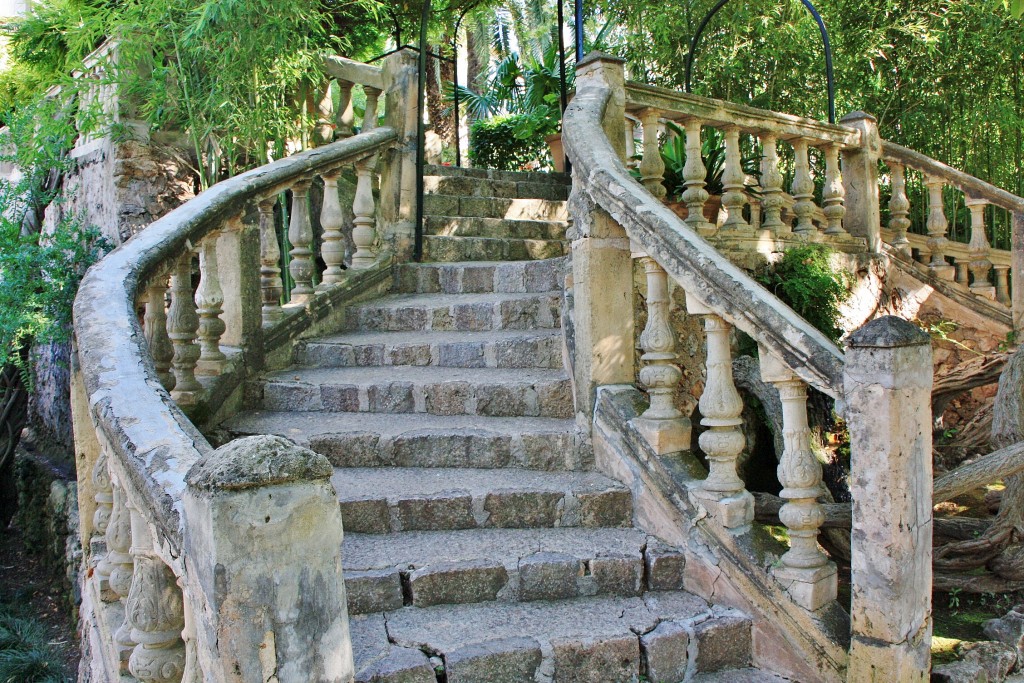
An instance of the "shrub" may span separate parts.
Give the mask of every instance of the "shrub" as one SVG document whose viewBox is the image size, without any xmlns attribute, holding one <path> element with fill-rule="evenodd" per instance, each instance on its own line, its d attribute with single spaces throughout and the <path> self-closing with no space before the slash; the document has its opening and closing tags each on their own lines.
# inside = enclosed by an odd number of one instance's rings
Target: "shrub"
<svg viewBox="0 0 1024 683">
<path fill-rule="evenodd" d="M 809 244 L 792 248 L 786 251 L 778 262 L 762 269 L 755 275 L 756 279 L 831 340 L 837 343 L 844 333 L 840 325 L 840 306 L 850 297 L 851 279 L 849 272 L 833 266 L 834 250 L 824 245 Z"/>
<path fill-rule="evenodd" d="M 526 115 L 510 115 L 478 120 L 471 124 L 469 158 L 473 165 L 478 167 L 512 171 L 521 170 L 532 164 L 538 164 L 542 169 L 550 166 L 550 155 L 543 137 L 550 132 L 539 129 L 536 134 L 523 138 L 517 137 L 517 133 L 533 123 L 532 116 Z"/>
</svg>

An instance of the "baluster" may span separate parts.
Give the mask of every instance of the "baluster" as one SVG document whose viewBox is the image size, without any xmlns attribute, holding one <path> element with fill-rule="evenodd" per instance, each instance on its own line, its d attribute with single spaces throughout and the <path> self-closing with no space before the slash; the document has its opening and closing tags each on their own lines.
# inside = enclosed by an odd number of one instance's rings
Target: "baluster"
<svg viewBox="0 0 1024 683">
<path fill-rule="evenodd" d="M 780 519 L 789 531 L 790 549 L 780 559 L 774 573 L 797 603 L 809 610 L 816 610 L 837 597 L 837 568 L 818 547 L 818 535 L 825 518 L 823 508 L 816 500 L 823 491 L 821 465 L 810 448 L 811 435 L 807 415 L 807 388 L 805 383 L 800 379 L 773 354 L 761 346 L 760 353 L 761 373 L 764 381 L 772 383 L 778 389 L 782 405 L 784 450 L 777 470 L 779 479 L 783 486 L 780 496 L 787 501 L 780 510 Z"/>
<path fill-rule="evenodd" d="M 178 683 L 182 679 L 185 663 L 185 648 L 181 633 L 184 626 L 184 608 L 182 595 L 172 571 L 158 558 L 141 553 L 135 557 L 135 571 L 125 612 L 131 625 L 131 636 L 138 644 L 134 647 L 129 660 L 129 672 L 143 683 Z"/>
<path fill-rule="evenodd" d="M 106 601 L 127 600 L 130 593 L 134 570 L 134 559 L 131 553 L 132 541 L 131 515 L 124 492 L 120 487 L 114 487 L 114 503 L 113 512 L 106 536 L 108 550 L 107 561 L 111 569 L 109 577 L 109 595 L 105 596 Z M 126 617 L 115 633 L 114 640 L 119 656 L 122 672 L 127 670 L 128 657 L 137 642 L 132 639 L 131 626 Z"/>
<path fill-rule="evenodd" d="M 990 283 L 990 272 L 993 266 L 989 259 L 990 251 L 990 244 L 986 234 L 984 213 L 987 202 L 967 196 L 965 202 L 971 214 L 971 235 L 969 245 L 970 262 L 969 266 L 973 282 L 970 286 L 973 293 L 992 299 L 996 299 L 996 288 Z"/>
<path fill-rule="evenodd" d="M 764 217 L 761 228 L 777 235 L 784 235 L 792 232 L 791 227 L 781 220 L 781 210 L 784 200 L 782 196 L 783 188 L 783 176 L 779 169 L 779 161 L 777 149 L 777 136 L 773 133 L 766 133 L 761 136 L 763 152 L 761 167 L 762 174 L 760 180 L 762 187 L 761 203 L 764 210 Z"/>
<path fill-rule="evenodd" d="M 95 533 L 106 538 L 106 534 L 112 514 L 114 500 L 106 453 L 102 449 L 91 471 L 91 478 L 94 489 L 94 499 L 96 503 L 93 519 Z M 106 554 L 103 555 L 96 564 L 93 572 L 101 593 L 107 589 L 111 567 Z"/>
<path fill-rule="evenodd" d="M 839 146 L 835 144 L 829 144 L 825 148 L 826 176 L 823 197 L 823 212 L 827 220 L 827 228 L 823 234 L 834 236 L 847 234 L 842 222 L 846 212 L 845 203 L 845 190 L 839 164 Z"/>
<path fill-rule="evenodd" d="M 321 255 L 326 265 L 321 284 L 317 289 L 324 289 L 338 283 L 342 282 L 344 278 L 344 266 L 345 248 L 344 237 L 341 231 L 343 219 L 338 190 L 338 180 L 340 173 L 340 169 L 332 169 L 321 174 L 324 185 L 324 196 L 320 220 L 324 231 L 321 249 Z"/>
<path fill-rule="evenodd" d="M 1009 292 L 1009 265 L 994 265 L 995 277 L 995 297 L 998 302 L 1007 306 L 1012 304 Z"/>
<path fill-rule="evenodd" d="M 963 286 L 967 286 L 969 282 L 969 274 L 968 263 L 961 260 L 959 260 L 954 263 L 955 271 L 955 281 Z"/>
<path fill-rule="evenodd" d="M 334 125 L 331 119 L 333 118 L 333 101 L 330 84 L 328 80 L 321 89 L 319 97 L 316 104 L 316 113 L 317 117 L 315 131 L 315 140 L 317 145 L 328 143 L 332 141 L 334 137 Z"/>
<path fill-rule="evenodd" d="M 366 98 L 366 102 L 362 132 L 366 132 L 372 130 L 377 127 L 378 121 L 378 107 L 379 97 L 383 91 L 369 86 L 363 87 Z"/>
<path fill-rule="evenodd" d="M 339 104 L 338 109 L 335 113 L 335 138 L 344 138 L 351 137 L 354 133 L 353 125 L 354 121 L 354 112 L 352 98 L 352 89 L 354 84 L 352 82 L 339 79 L 337 82 L 339 91 Z"/>
<path fill-rule="evenodd" d="M 373 248 L 376 240 L 374 205 L 371 175 L 376 162 L 376 157 L 372 155 L 359 160 L 355 164 L 357 180 L 353 209 L 354 216 L 352 238 L 356 250 L 352 257 L 352 268 L 356 269 L 367 268 L 375 262 L 375 253 Z"/>
<path fill-rule="evenodd" d="M 270 327 L 282 318 L 283 310 L 280 303 L 283 293 L 283 284 L 281 276 L 280 261 L 281 254 L 275 226 L 274 208 L 276 204 L 276 199 L 266 199 L 258 203 L 259 216 L 262 308 L 262 323 L 264 327 Z"/>
<path fill-rule="evenodd" d="M 894 233 L 892 244 L 898 253 L 909 259 L 913 256 L 906 230 L 912 225 L 908 216 L 910 208 L 910 202 L 906 192 L 905 170 L 903 165 L 896 163 L 889 163 L 892 180 L 892 193 L 889 203 L 890 216 L 889 227 Z"/>
<path fill-rule="evenodd" d="M 661 201 L 665 198 L 667 191 L 663 184 L 665 165 L 661 155 L 658 134 L 660 111 L 654 108 L 646 108 L 639 113 L 642 123 L 643 145 L 643 154 L 639 169 L 641 174 L 642 182 L 648 191 Z"/>
<path fill-rule="evenodd" d="M 226 323 L 222 320 L 224 297 L 220 282 L 216 251 L 217 233 L 212 233 L 205 238 L 200 246 L 199 255 L 200 281 L 195 294 L 195 301 L 200 320 L 198 332 L 201 352 L 197 365 L 197 372 L 202 375 L 219 375 L 223 370 L 227 358 L 220 348 L 220 340 L 226 329 Z"/>
<path fill-rule="evenodd" d="M 172 343 L 174 351 L 172 366 L 176 384 L 170 396 L 179 404 L 184 406 L 195 405 L 204 387 L 195 378 L 196 365 L 201 352 L 195 341 L 199 325 L 191 283 L 192 269 L 192 252 L 188 249 L 175 263 L 171 278 L 171 286 L 172 298 L 168 316 L 168 335 Z"/>
<path fill-rule="evenodd" d="M 647 322 L 640 338 L 641 345 L 645 352 L 641 357 L 644 365 L 639 374 L 640 381 L 647 387 L 650 399 L 649 408 L 633 422 L 658 454 L 690 450 L 691 428 L 690 421 L 674 406 L 674 398 L 682 373 L 676 364 L 678 359 L 675 350 L 675 335 L 670 324 L 667 274 L 658 263 L 648 256 L 644 256 L 640 259 L 645 269 L 647 280 Z"/>
<path fill-rule="evenodd" d="M 701 424 L 709 429 L 700 435 L 698 442 L 709 463 L 709 474 L 695 494 L 708 507 L 713 509 L 721 524 L 727 528 L 738 528 L 748 525 L 753 519 L 753 498 L 738 475 L 736 467 L 738 457 L 745 445 L 745 438 L 740 429 L 743 403 L 733 381 L 731 352 L 729 338 L 731 326 L 711 309 L 687 293 L 687 309 L 691 315 L 704 315 L 707 341 L 706 384 L 698 405 L 703 418 Z"/>
<path fill-rule="evenodd" d="M 743 171 L 739 141 L 739 128 L 735 126 L 730 126 L 725 129 L 726 158 L 723 173 L 723 195 L 722 202 L 727 210 L 727 217 L 722 226 L 722 231 L 749 231 L 749 225 L 743 217 L 743 209 L 746 203 L 745 184 L 745 175 Z"/>
<path fill-rule="evenodd" d="M 686 188 L 682 195 L 682 199 L 686 202 L 688 210 L 686 222 L 695 232 L 704 236 L 708 236 L 714 233 L 717 226 L 711 222 L 707 221 L 704 215 L 704 206 L 709 197 L 709 193 L 704 189 L 706 185 L 706 169 L 701 156 L 702 149 L 701 138 L 701 121 L 692 117 L 685 122 L 686 142 L 686 159 L 683 170 Z"/>
<path fill-rule="evenodd" d="M 168 287 L 166 276 L 160 276 L 151 282 L 147 290 L 147 300 L 144 318 L 144 333 L 150 354 L 153 359 L 158 378 L 165 389 L 171 391 L 175 385 L 175 379 L 171 369 L 174 351 L 173 346 L 167 332 L 167 318 L 165 304 L 165 298 Z"/>
<path fill-rule="evenodd" d="M 805 239 L 811 239 L 816 231 L 812 221 L 812 217 L 815 206 L 813 200 L 814 184 L 810 170 L 807 139 L 797 138 L 791 142 L 795 154 L 794 175 L 792 183 L 792 192 L 795 202 L 793 209 L 796 219 L 795 233 Z"/>
<path fill-rule="evenodd" d="M 291 292 L 290 304 L 305 303 L 309 301 L 314 291 L 312 284 L 314 268 L 312 245 L 313 235 L 308 203 L 308 192 L 311 182 L 308 178 L 296 182 L 292 187 L 292 202 L 288 236 L 291 246 L 289 270 L 295 284 Z"/>
<path fill-rule="evenodd" d="M 942 194 L 944 184 L 941 179 L 930 176 L 926 176 L 925 184 L 929 194 L 929 215 L 927 221 L 927 226 L 929 238 L 927 242 L 930 252 L 929 269 L 934 276 L 945 279 L 953 279 L 955 271 L 946 261 L 944 257 L 944 252 L 947 242 L 948 221 L 944 213 Z"/>
</svg>

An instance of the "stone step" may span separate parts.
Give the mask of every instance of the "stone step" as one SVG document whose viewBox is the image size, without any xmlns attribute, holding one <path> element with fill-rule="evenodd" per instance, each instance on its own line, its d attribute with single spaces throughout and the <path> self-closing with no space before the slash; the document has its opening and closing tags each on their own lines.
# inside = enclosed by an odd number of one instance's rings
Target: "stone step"
<svg viewBox="0 0 1024 683">
<path fill-rule="evenodd" d="M 493 330 L 478 332 L 355 332 L 324 337 L 308 342 L 297 350 L 296 361 L 299 365 L 323 367 L 382 366 L 406 365 L 454 367 L 529 368 L 563 368 L 561 331 L 556 328 L 535 330 Z"/>
<path fill-rule="evenodd" d="M 221 425 L 234 437 L 262 434 L 280 435 L 326 456 L 335 467 L 455 467 L 494 468 L 515 467 L 553 471 L 592 469 L 593 464 L 587 450 L 575 447 L 575 424 L 573 420 L 532 417 L 439 416 L 426 414 L 405 414 L 286 412 L 250 411 L 235 416 Z"/>
<path fill-rule="evenodd" d="M 424 261 L 443 262 L 474 261 L 514 261 L 547 259 L 565 256 L 570 251 L 568 242 L 561 240 L 548 240 L 509 238 L 457 237 L 427 235 L 423 236 L 423 257 Z"/>
<path fill-rule="evenodd" d="M 567 201 L 569 189 L 566 185 L 547 182 L 504 180 L 457 176 L 435 176 L 424 176 L 423 182 L 425 194 L 465 197 L 476 197 L 510 199 L 537 199 L 559 201 Z"/>
<path fill-rule="evenodd" d="M 449 216 L 426 216 L 425 221 L 425 231 L 427 235 L 457 237 L 510 238 L 537 240 L 564 240 L 568 223 L 561 221 L 549 221 Z"/>
<path fill-rule="evenodd" d="M 527 220 L 568 221 L 564 197 L 551 199 L 537 198 L 503 198 L 429 194 L 424 197 L 424 215 L 429 216 L 456 216 Z"/>
<path fill-rule="evenodd" d="M 482 528 L 619 527 L 630 526 L 632 519 L 632 500 L 630 492 L 620 484 L 596 472 L 548 472 L 520 469 L 423 468 L 371 468 L 336 468 L 332 481 L 339 499 L 344 527 L 348 533 L 380 534 L 407 531 L 449 530 Z"/>
<path fill-rule="evenodd" d="M 561 291 L 542 293 L 419 294 L 404 294 L 388 296 L 348 308 L 347 325 L 350 330 L 369 331 L 479 331 L 509 329 L 549 329 L 560 327 Z"/>
<path fill-rule="evenodd" d="M 445 176 L 490 179 L 508 181 L 546 183 L 550 184 L 567 185 L 571 183 L 571 175 L 564 173 L 554 173 L 531 171 L 506 171 L 494 169 L 471 168 L 439 165 L 426 165 L 424 169 L 424 176 Z"/>
<path fill-rule="evenodd" d="M 786 683 L 792 680 L 773 673 L 755 668 L 746 667 L 741 669 L 732 669 L 698 674 L 691 679 L 689 683 Z"/>
<path fill-rule="evenodd" d="M 682 590 L 684 555 L 637 529 L 606 529 L 553 528 L 549 529 L 482 529 L 411 532 L 383 535 L 346 533 L 342 554 L 350 615 L 386 611 L 412 604 L 418 607 L 498 600 L 505 602 L 564 599 L 597 595 L 639 596 L 644 590 Z"/>
<path fill-rule="evenodd" d="M 405 264 L 399 269 L 398 286 L 400 291 L 408 293 L 441 293 L 452 294 L 475 293 L 543 293 L 561 291 L 564 285 L 564 279 L 569 267 L 568 261 L 565 257 L 532 261 L 504 262 L 470 262 Z"/>
<path fill-rule="evenodd" d="M 547 369 L 453 368 L 406 366 L 392 366 L 385 368 L 294 368 L 267 375 L 263 389 L 263 409 L 278 411 L 318 411 L 374 413 L 428 413 L 436 415 L 476 415 L 498 417 L 523 417 L 528 416 L 568 418 L 573 416 L 573 398 L 569 379 L 564 371 Z"/>
<path fill-rule="evenodd" d="M 650 592 L 641 597 L 600 596 L 558 601 L 448 605 L 421 608 L 406 607 L 382 614 L 355 616 L 350 619 L 357 683 L 436 683 L 435 665 L 449 683 L 507 683 L 548 679 L 562 683 L 635 683 L 643 673 L 648 681 L 676 683 L 706 672 L 748 668 L 751 658 L 751 623 L 748 617 L 734 610 L 712 606 L 688 592 Z"/>
</svg>

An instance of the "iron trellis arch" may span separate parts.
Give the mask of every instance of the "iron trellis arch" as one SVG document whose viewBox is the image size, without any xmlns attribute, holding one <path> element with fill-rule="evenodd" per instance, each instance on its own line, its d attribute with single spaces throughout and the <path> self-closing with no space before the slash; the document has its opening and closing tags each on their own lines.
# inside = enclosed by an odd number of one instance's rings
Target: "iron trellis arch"
<svg viewBox="0 0 1024 683">
<path fill-rule="evenodd" d="M 835 124 L 836 120 L 835 111 L 835 101 L 832 54 L 828 32 L 820 15 L 810 0 L 801 0 L 802 4 L 807 8 L 817 23 L 822 38 L 825 56 L 828 103 L 828 117 L 830 123 Z M 690 49 L 686 62 L 685 75 L 685 89 L 687 93 L 691 93 L 691 78 L 692 66 L 695 54 L 701 36 L 709 21 L 731 0 L 720 0 L 705 17 L 701 22 L 691 42 Z"/>
</svg>

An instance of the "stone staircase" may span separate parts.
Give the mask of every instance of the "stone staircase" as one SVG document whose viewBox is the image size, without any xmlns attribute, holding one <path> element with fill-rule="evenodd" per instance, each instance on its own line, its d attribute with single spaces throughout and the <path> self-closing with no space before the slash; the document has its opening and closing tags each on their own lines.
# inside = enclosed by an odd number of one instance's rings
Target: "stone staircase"
<svg viewBox="0 0 1024 683">
<path fill-rule="evenodd" d="M 402 265 L 394 294 L 349 308 L 344 332 L 309 341 L 297 351 L 295 367 L 265 376 L 261 409 L 240 414 L 224 425 L 232 435 L 279 434 L 330 458 L 346 533 L 342 550 L 357 681 L 398 683 L 551 681 L 594 682 L 631 681 L 776 681 L 777 676 L 751 668 L 751 621 L 745 614 L 706 602 L 683 589 L 683 554 L 634 526 L 632 496 L 623 485 L 600 474 L 574 435 L 573 394 L 563 363 L 560 317 L 565 258 L 564 231 L 566 180 L 556 176 L 434 167 L 427 178 L 425 263 Z"/>
</svg>

